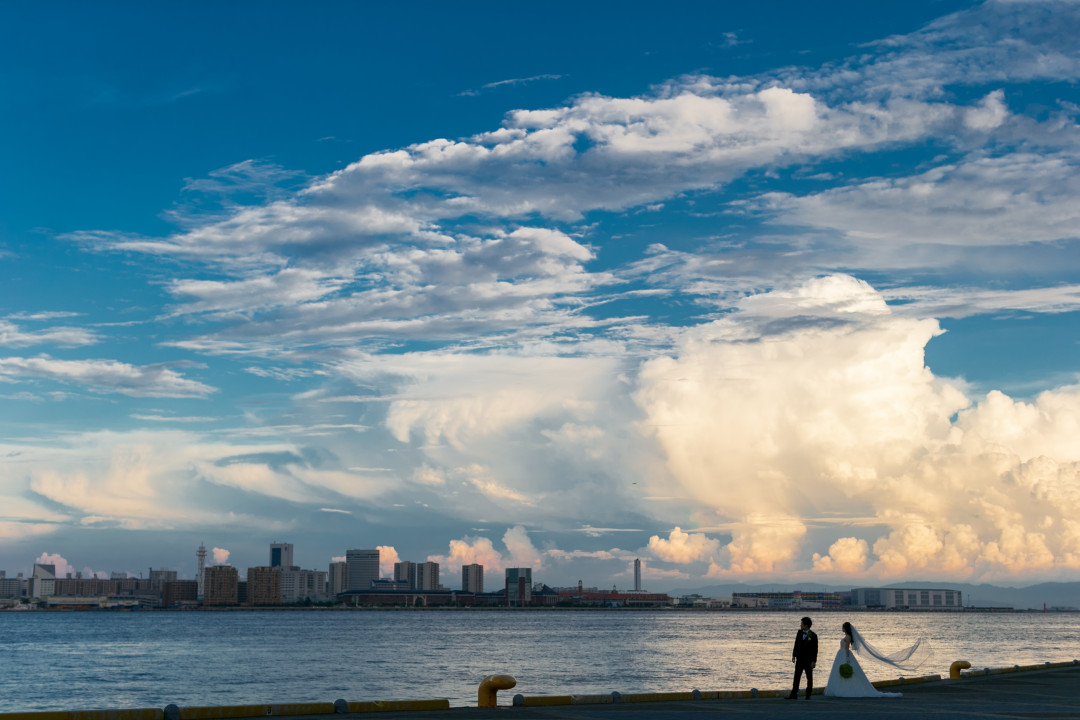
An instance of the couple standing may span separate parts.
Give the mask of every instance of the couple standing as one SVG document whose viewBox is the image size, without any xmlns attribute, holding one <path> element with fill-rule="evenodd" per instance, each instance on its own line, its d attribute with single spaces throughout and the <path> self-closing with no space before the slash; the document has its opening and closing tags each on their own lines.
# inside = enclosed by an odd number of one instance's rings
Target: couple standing
<svg viewBox="0 0 1080 720">
<path fill-rule="evenodd" d="M 857 657 L 868 657 L 901 670 L 913 671 L 927 659 L 930 651 L 929 645 L 921 638 L 912 646 L 892 655 L 883 653 L 869 644 L 849 622 L 844 622 L 842 628 L 844 634 L 830 672 L 824 695 L 835 697 L 900 697 L 901 693 L 886 693 L 878 691 L 870 682 L 862 669 Z M 811 629 L 812 621 L 810 617 L 804 617 L 794 643 L 791 660 L 795 665 L 793 688 L 787 699 L 797 699 L 802 675 L 806 675 L 806 700 L 810 699 L 813 689 L 813 671 L 816 665 L 818 650 L 818 637 Z"/>
</svg>

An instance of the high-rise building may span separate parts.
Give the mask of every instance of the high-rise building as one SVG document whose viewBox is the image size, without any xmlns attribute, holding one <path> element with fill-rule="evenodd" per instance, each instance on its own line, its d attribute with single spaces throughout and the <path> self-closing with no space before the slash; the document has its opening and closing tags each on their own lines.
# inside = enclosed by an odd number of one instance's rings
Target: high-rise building
<svg viewBox="0 0 1080 720">
<path fill-rule="evenodd" d="M 284 569 L 294 567 L 293 556 L 293 545 L 289 543 L 275 543 L 270 545 L 270 567 L 278 567 Z"/>
<path fill-rule="evenodd" d="M 207 552 L 204 544 L 201 542 L 197 552 L 197 571 L 196 578 L 198 585 L 198 596 L 200 599 L 204 597 L 204 591 L 205 587 L 204 580 L 204 573 L 206 565 L 206 558 Z"/>
<path fill-rule="evenodd" d="M 402 561 L 394 563 L 394 581 L 401 582 L 406 582 L 408 589 L 413 590 L 418 589 L 419 583 L 417 571 L 417 564 L 410 561 Z"/>
<path fill-rule="evenodd" d="M 348 576 L 348 564 L 345 562 L 332 562 L 329 566 L 329 592 L 332 598 L 349 589 Z"/>
<path fill-rule="evenodd" d="M 308 600 L 319 603 L 325 599 L 327 571 L 307 570 L 294 566 L 281 570 L 282 579 L 281 592 L 283 601 L 287 604 L 299 603 Z"/>
<path fill-rule="evenodd" d="M 417 589 L 423 591 L 434 591 L 440 589 L 439 576 L 439 563 L 429 561 L 421 563 L 417 565 Z"/>
<path fill-rule="evenodd" d="M 520 606 L 529 604 L 531 600 L 532 583 L 531 574 L 531 568 L 505 568 L 505 583 L 507 602 L 508 606 Z"/>
<path fill-rule="evenodd" d="M 634 592 L 641 592 L 642 588 L 642 564 L 640 559 L 634 559 Z"/>
<path fill-rule="evenodd" d="M 28 596 L 31 598 L 43 598 L 51 596 L 55 594 L 56 577 L 54 564 L 45 564 L 35 563 L 33 567 L 33 571 L 28 584 Z"/>
<path fill-rule="evenodd" d="M 203 605 L 238 605 L 238 587 L 239 577 L 236 568 L 226 565 L 206 567 L 203 572 L 204 580 L 204 586 Z"/>
<path fill-rule="evenodd" d="M 158 592 L 162 591 L 166 582 L 175 582 L 178 578 L 178 574 L 176 570 L 161 569 L 155 570 L 149 567 L 149 577 L 151 589 Z"/>
<path fill-rule="evenodd" d="M 372 581 L 379 579 L 380 575 L 380 553 L 378 549 L 353 549 L 346 552 L 346 562 L 348 566 L 349 585 L 347 590 L 354 591 L 365 591 L 370 589 Z"/>
<path fill-rule="evenodd" d="M 478 564 L 462 565 L 462 577 L 461 588 L 463 592 L 472 593 L 483 593 L 483 581 L 484 569 L 483 565 Z"/>
<path fill-rule="evenodd" d="M 282 604 L 282 569 L 278 567 L 259 566 L 248 568 L 247 573 L 247 604 L 257 606 L 276 605 Z"/>
</svg>

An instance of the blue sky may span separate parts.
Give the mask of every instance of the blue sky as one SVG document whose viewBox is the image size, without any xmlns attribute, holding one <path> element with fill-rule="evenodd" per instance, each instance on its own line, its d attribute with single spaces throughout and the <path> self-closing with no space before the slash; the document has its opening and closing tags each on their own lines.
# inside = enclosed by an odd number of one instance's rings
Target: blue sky
<svg viewBox="0 0 1080 720">
<path fill-rule="evenodd" d="M 883 582 L 918 579 L 1025 582 L 1080 579 L 1079 243 L 1078 2 L 668 4 L 546 4 L 542 10 L 501 5 L 210 3 L 4 5 L 0 20 L 0 568 L 15 573 L 43 556 L 77 572 L 173 567 L 190 576 L 200 541 L 240 568 L 265 563 L 269 542 L 293 542 L 301 565 L 321 568 L 348 548 L 383 546 L 385 559 L 439 559 L 450 587 L 462 562 L 483 561 L 495 583 L 501 568 L 527 564 L 548 584 L 631 585 L 633 558 L 643 558 L 650 589 L 744 581 Z"/>
</svg>

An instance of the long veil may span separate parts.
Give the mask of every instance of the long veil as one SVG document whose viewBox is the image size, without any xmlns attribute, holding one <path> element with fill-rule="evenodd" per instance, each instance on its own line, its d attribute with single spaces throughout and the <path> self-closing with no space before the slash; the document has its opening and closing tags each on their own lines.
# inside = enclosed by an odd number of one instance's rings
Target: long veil
<svg viewBox="0 0 1080 720">
<path fill-rule="evenodd" d="M 899 651 L 889 654 L 878 649 L 871 644 L 852 626 L 853 650 L 861 656 L 869 657 L 882 663 L 909 672 L 915 671 L 929 659 L 932 652 L 929 642 L 924 638 L 919 638 L 914 645 Z"/>
</svg>

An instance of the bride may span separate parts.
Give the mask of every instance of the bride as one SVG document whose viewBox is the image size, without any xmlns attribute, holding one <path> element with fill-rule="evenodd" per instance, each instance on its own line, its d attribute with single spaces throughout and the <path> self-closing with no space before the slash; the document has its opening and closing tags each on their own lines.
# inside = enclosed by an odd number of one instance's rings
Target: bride
<svg viewBox="0 0 1080 720">
<path fill-rule="evenodd" d="M 925 640 L 920 639 L 912 646 L 891 655 L 884 654 L 865 641 L 861 634 L 848 622 L 844 622 L 842 627 L 844 634 L 829 675 L 824 695 L 832 697 L 900 697 L 902 693 L 889 693 L 879 691 L 871 684 L 860 665 L 857 657 L 869 657 L 885 664 L 910 672 L 918 668 L 929 657 L 930 649 Z"/>
</svg>

